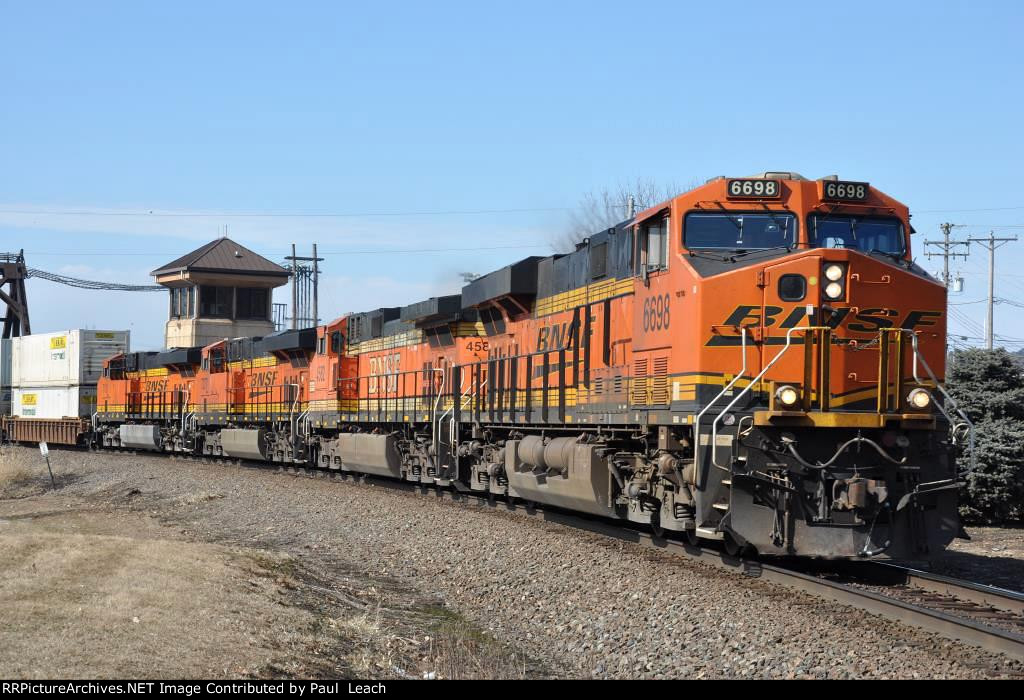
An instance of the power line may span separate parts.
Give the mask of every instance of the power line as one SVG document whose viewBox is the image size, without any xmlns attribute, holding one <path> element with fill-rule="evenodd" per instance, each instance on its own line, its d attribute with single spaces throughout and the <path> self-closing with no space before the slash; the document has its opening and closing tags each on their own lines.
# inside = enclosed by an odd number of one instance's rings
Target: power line
<svg viewBox="0 0 1024 700">
<path fill-rule="evenodd" d="M 505 246 L 483 246 L 448 248 L 387 249 L 322 251 L 323 254 L 338 255 L 371 255 L 466 252 L 497 250 L 530 249 L 548 246 L 547 242 Z M 151 257 L 157 255 L 175 255 L 175 252 L 158 252 L 150 251 L 146 252 L 104 251 L 68 251 L 56 253 L 50 252 L 26 253 L 35 257 L 46 256 L 77 257 L 82 256 L 124 257 Z M 260 253 L 267 258 L 282 257 L 280 253 L 266 253 Z"/>
<path fill-rule="evenodd" d="M 989 351 L 993 349 L 994 332 L 993 328 L 994 322 L 994 305 L 995 253 L 996 249 L 1007 243 L 1016 241 L 1018 237 L 1008 238 L 996 238 L 994 232 L 990 232 L 989 238 L 969 238 L 968 243 L 977 242 L 989 251 L 989 272 L 988 295 L 986 334 L 986 346 Z"/>
<path fill-rule="evenodd" d="M 95 290 L 141 292 L 165 292 L 167 288 L 159 285 L 132 285 L 107 282 L 86 280 L 53 273 L 33 268 L 28 268 L 26 277 L 43 279 L 52 282 L 78 288 Z"/>
<path fill-rule="evenodd" d="M 114 211 L 39 209 L 24 210 L 18 209 L 0 209 L 0 214 L 74 216 L 164 218 L 212 217 L 221 218 L 364 218 L 418 216 L 441 216 L 464 215 L 501 214 L 567 211 L 573 207 L 526 207 L 522 208 L 457 210 L 422 210 L 363 212 L 172 212 L 153 210 L 125 211 Z"/>
<path fill-rule="evenodd" d="M 993 207 L 979 208 L 957 209 L 918 210 L 915 210 L 915 213 L 923 214 L 926 213 L 954 213 L 977 212 L 1000 211 L 1024 210 L 1024 206 L 1013 206 L 1009 207 Z"/>
<path fill-rule="evenodd" d="M 984 329 L 978 324 L 958 310 L 950 308 L 952 318 L 956 320 L 962 327 L 967 329 L 971 333 L 980 336 L 984 336 Z"/>
<path fill-rule="evenodd" d="M 41 215 L 153 217 L 221 217 L 254 218 L 345 218 L 411 216 L 434 216 L 523 213 L 566 211 L 571 210 L 575 207 L 561 206 L 563 207 L 518 207 L 483 209 L 419 210 L 364 212 L 230 212 L 218 211 L 172 212 L 155 209 L 144 209 L 132 211 L 116 210 L 105 210 L 47 209 L 43 208 L 27 209 L 0 209 L 0 214 Z M 918 214 L 961 213 L 1011 211 L 1024 210 L 1024 205 L 1018 206 L 951 209 L 914 210 Z"/>
</svg>

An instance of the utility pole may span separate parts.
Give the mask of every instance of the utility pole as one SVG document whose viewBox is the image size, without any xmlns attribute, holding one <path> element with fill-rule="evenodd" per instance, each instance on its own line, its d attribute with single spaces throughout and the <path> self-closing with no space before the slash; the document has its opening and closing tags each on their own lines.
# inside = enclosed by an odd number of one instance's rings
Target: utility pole
<svg viewBox="0 0 1024 700">
<path fill-rule="evenodd" d="M 939 256 L 943 258 L 943 282 L 948 291 L 950 285 L 950 268 L 949 264 L 950 258 L 963 257 L 965 260 L 969 252 L 969 241 L 954 241 L 950 240 L 951 231 L 956 225 L 949 223 L 944 223 L 939 226 L 943 232 L 943 241 L 925 241 L 926 251 L 926 255 L 929 259 L 934 256 Z M 940 252 L 932 252 L 927 250 L 927 246 L 935 246 L 940 248 Z M 955 252 L 958 246 L 964 246 L 964 253 L 959 253 Z"/>
<path fill-rule="evenodd" d="M 292 266 L 292 310 L 291 327 L 294 331 L 298 326 L 298 314 L 297 310 L 298 302 L 298 258 L 296 254 L 296 247 L 294 243 L 292 245 L 292 255 L 290 258 Z"/>
<path fill-rule="evenodd" d="M 993 311 L 994 305 L 995 250 L 1005 243 L 1016 241 L 1018 237 L 1008 238 L 995 238 L 994 232 L 990 232 L 990 236 L 986 238 L 969 238 L 967 242 L 977 242 L 984 246 L 989 252 L 988 298 L 986 332 L 986 346 L 988 350 L 992 350 L 994 345 L 994 333 L 993 329 L 994 315 Z"/>
<path fill-rule="evenodd" d="M 314 325 L 318 325 L 319 321 L 318 310 L 318 281 L 319 269 L 318 264 L 322 259 L 317 256 L 317 244 L 313 242 L 313 266 L 312 277 L 313 285 L 312 316 Z"/>
<path fill-rule="evenodd" d="M 290 263 L 292 282 L 292 299 L 291 328 L 296 329 L 312 327 L 318 325 L 319 321 L 318 310 L 318 299 L 319 263 L 325 259 L 317 255 L 317 244 L 313 243 L 313 256 L 297 256 L 296 251 L 296 246 L 292 243 L 292 254 L 284 259 Z"/>
</svg>

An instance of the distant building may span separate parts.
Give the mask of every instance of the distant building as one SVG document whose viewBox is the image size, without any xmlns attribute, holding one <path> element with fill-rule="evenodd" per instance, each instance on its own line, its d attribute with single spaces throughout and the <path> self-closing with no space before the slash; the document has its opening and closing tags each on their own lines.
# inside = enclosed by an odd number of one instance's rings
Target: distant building
<svg viewBox="0 0 1024 700">
<path fill-rule="evenodd" d="M 274 329 L 272 318 L 272 290 L 287 283 L 289 271 L 225 237 L 213 241 L 151 272 L 158 283 L 170 289 L 169 316 L 165 332 L 165 343 L 167 348 L 201 346 L 226 338 L 269 335 Z"/>
</svg>

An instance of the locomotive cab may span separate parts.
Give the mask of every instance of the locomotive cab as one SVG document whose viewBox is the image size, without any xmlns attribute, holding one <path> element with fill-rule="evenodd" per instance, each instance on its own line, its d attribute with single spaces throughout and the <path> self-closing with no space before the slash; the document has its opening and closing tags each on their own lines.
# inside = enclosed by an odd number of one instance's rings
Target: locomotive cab
<svg viewBox="0 0 1024 700">
<path fill-rule="evenodd" d="M 692 392 L 672 391 L 693 400 L 694 462 L 690 485 L 696 500 L 695 534 L 770 554 L 839 557 L 887 556 L 924 559 L 942 550 L 960 529 L 956 514 L 957 473 L 950 444 L 970 428 L 959 415 L 945 411 L 941 385 L 945 356 L 945 289 L 910 261 L 908 209 L 866 184 L 832 180 L 808 181 L 793 174 L 766 174 L 752 178 L 717 180 L 677 199 L 653 218 L 676 223 L 667 245 L 678 246 L 666 271 L 659 268 L 644 279 L 644 311 L 635 341 L 638 350 L 671 343 L 677 376 L 697 375 Z M 678 320 L 679 310 L 698 321 L 681 334 L 660 334 Z M 638 228 L 641 246 L 650 215 L 645 213 Z"/>
</svg>

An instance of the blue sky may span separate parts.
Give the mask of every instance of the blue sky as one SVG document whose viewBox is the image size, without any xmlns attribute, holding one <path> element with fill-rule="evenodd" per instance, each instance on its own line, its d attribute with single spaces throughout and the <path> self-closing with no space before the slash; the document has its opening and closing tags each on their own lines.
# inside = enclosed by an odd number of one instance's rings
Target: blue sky
<svg viewBox="0 0 1024 700">
<path fill-rule="evenodd" d="M 33 267 L 89 278 L 146 282 L 150 270 L 217 236 L 226 224 L 229 236 L 275 259 L 316 240 L 327 258 L 321 305 L 327 315 L 407 302 L 458 289 L 460 271 L 484 272 L 524 255 L 548 253 L 583 193 L 640 177 L 683 184 L 721 174 L 740 175 L 771 169 L 870 181 L 912 207 L 919 255 L 942 221 L 964 224 L 957 236 L 1024 233 L 1021 30 L 1024 13 L 1020 2 L 694 3 L 351 3 L 18 3 L 0 0 L 0 249 L 24 248 Z M 35 331 L 79 326 L 132 328 L 135 347 L 159 346 L 167 307 L 164 295 L 84 292 L 31 280 L 29 291 Z M 967 285 L 954 315 L 954 332 L 981 337 L 986 258 L 978 247 L 961 269 Z M 1024 240 L 999 250 L 997 296 L 1024 302 Z M 996 331 L 1024 346 L 1019 308 L 998 305 Z M 342 214 L 346 216 L 240 216 L 253 213 Z"/>
</svg>

